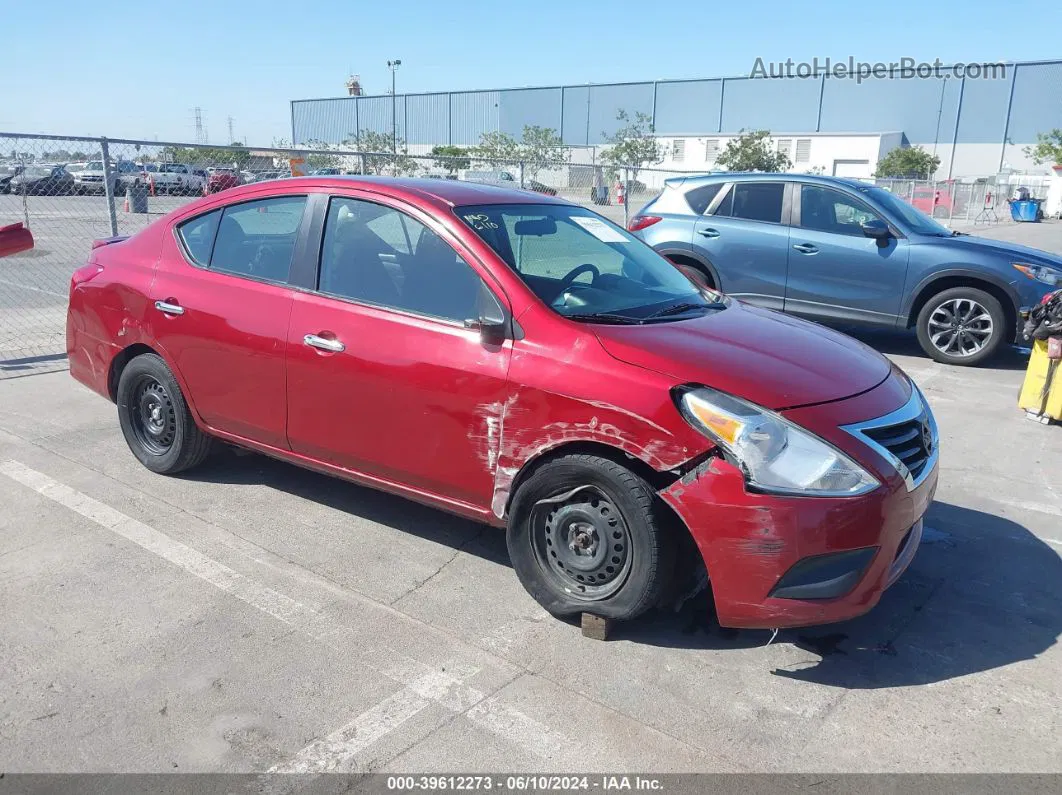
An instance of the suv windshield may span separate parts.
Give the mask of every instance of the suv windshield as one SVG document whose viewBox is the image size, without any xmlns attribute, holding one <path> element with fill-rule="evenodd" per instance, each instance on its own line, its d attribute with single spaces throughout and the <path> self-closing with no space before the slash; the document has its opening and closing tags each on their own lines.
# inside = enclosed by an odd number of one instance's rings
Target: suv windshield
<svg viewBox="0 0 1062 795">
<path fill-rule="evenodd" d="M 874 186 L 858 189 L 864 194 L 892 213 L 900 217 L 904 223 L 917 233 L 928 235 L 949 237 L 952 233 L 946 228 L 907 202 L 884 189 Z"/>
<path fill-rule="evenodd" d="M 502 258 L 546 305 L 565 317 L 593 322 L 636 323 L 676 320 L 726 306 L 723 295 L 702 291 L 646 244 L 585 208 L 565 205 L 514 204 L 455 207 L 456 215 Z"/>
<path fill-rule="evenodd" d="M 103 171 L 103 165 L 102 161 L 90 161 L 85 165 L 84 170 L 91 171 Z"/>
</svg>

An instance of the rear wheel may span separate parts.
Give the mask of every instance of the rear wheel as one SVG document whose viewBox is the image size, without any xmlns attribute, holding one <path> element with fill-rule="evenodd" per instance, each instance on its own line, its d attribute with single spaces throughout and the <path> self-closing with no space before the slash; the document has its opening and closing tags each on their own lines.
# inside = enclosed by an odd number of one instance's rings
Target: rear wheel
<svg viewBox="0 0 1062 795">
<path fill-rule="evenodd" d="M 565 456 L 542 465 L 519 487 L 513 501 L 506 538 L 510 556 L 520 581 L 541 606 L 554 615 L 565 616 L 584 612 L 619 620 L 633 619 L 658 602 L 674 568 L 674 544 L 658 518 L 654 492 L 645 481 L 619 464 L 604 458 L 582 454 Z"/>
<path fill-rule="evenodd" d="M 992 356 L 1004 341 L 1007 332 L 1005 312 L 999 302 L 993 295 L 974 287 L 957 287 L 945 290 L 931 297 L 920 310 L 916 323 L 918 338 L 922 348 L 933 359 L 946 364 L 967 365 L 978 364 Z"/>
<path fill-rule="evenodd" d="M 165 362 L 156 354 L 143 354 L 132 359 L 121 373 L 116 394 L 120 425 L 130 450 L 145 467 L 160 474 L 175 474 L 198 465 L 208 456 L 212 440 L 196 426 L 179 386 Z"/>
<path fill-rule="evenodd" d="M 708 270 L 702 266 L 680 258 L 674 258 L 668 257 L 670 262 L 693 282 L 701 286 L 705 286 L 712 289 L 716 288 L 714 280 Z"/>
</svg>

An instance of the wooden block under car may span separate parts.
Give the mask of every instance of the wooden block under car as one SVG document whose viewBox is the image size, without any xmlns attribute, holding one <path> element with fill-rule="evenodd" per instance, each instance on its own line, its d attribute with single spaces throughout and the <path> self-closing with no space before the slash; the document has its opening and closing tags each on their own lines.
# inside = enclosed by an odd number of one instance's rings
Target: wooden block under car
<svg viewBox="0 0 1062 795">
<path fill-rule="evenodd" d="M 602 641 L 607 640 L 612 627 L 613 622 L 609 619 L 583 612 L 581 615 L 581 626 L 582 636 Z"/>
</svg>

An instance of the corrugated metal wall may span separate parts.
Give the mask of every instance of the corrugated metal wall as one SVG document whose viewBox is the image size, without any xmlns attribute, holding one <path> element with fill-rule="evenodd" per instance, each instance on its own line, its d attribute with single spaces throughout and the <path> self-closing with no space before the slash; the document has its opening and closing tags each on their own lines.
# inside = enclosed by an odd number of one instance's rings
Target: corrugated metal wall
<svg viewBox="0 0 1062 795">
<path fill-rule="evenodd" d="M 566 144 L 578 146 L 600 144 L 620 126 L 615 117 L 620 110 L 651 115 L 658 135 L 667 136 L 735 133 L 743 129 L 768 129 L 777 132 L 902 132 L 911 144 L 1003 144 L 1004 136 L 1015 146 L 1034 142 L 1036 133 L 1062 126 L 1062 61 L 1027 63 L 1008 66 L 1005 79 L 935 79 L 870 78 L 862 80 L 830 78 L 719 79 L 609 84 L 400 96 L 396 97 L 398 134 L 410 144 L 441 144 L 474 145 L 486 131 L 503 131 L 518 138 L 526 124 L 559 129 Z M 300 144 L 314 139 L 338 144 L 360 130 L 391 131 L 391 96 L 294 101 L 292 105 L 293 139 Z"/>
</svg>

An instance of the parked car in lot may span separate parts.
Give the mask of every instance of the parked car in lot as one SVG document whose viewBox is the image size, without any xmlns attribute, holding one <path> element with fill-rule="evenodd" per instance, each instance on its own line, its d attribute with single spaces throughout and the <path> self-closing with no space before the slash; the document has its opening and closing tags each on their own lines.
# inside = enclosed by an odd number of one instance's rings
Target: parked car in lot
<svg viewBox="0 0 1062 795">
<path fill-rule="evenodd" d="M 772 628 L 839 621 L 868 611 L 914 557 L 937 479 L 938 435 L 932 413 L 916 386 L 884 357 L 836 331 L 739 302 L 697 285 L 631 234 L 577 205 L 532 193 L 450 180 L 310 177 L 240 187 L 187 204 L 129 238 L 98 242 L 71 280 L 66 344 L 73 377 L 116 403 L 120 427 L 133 454 L 153 472 L 171 474 L 193 468 L 219 440 L 413 499 L 505 529 L 512 563 L 526 590 L 550 612 L 629 619 L 686 589 L 703 560 L 721 624 Z"/>
<path fill-rule="evenodd" d="M 24 166 L 18 164 L 0 165 L 0 194 L 9 193 L 11 180 L 23 170 Z"/>
<path fill-rule="evenodd" d="M 168 193 L 186 195 L 191 195 L 203 192 L 206 181 L 205 171 L 197 174 L 195 169 L 185 164 L 171 163 L 159 163 L 151 176 L 154 182 L 156 191 L 160 193 Z"/>
<path fill-rule="evenodd" d="M 73 175 L 75 192 L 79 194 L 88 194 L 92 193 L 105 194 L 106 173 L 104 167 L 103 160 L 86 162 L 76 169 L 69 169 Z M 113 195 L 123 195 L 127 188 L 133 187 L 140 183 L 140 167 L 132 161 L 122 160 L 110 164 L 109 168 Z"/>
<path fill-rule="evenodd" d="M 0 226 L 0 258 L 24 252 L 30 250 L 34 247 L 34 240 L 30 231 L 19 222 Z"/>
<path fill-rule="evenodd" d="M 240 179 L 236 171 L 232 169 L 220 168 L 214 168 L 209 174 L 206 187 L 207 194 L 220 192 L 236 186 L 240 184 Z"/>
<path fill-rule="evenodd" d="M 290 172 L 286 171 L 263 171 L 256 174 L 255 182 L 262 182 L 286 178 L 291 176 Z"/>
<path fill-rule="evenodd" d="M 962 213 L 964 209 L 960 202 L 953 200 L 951 192 L 930 186 L 917 186 L 913 188 L 910 203 L 920 211 L 935 218 L 949 218 Z"/>
<path fill-rule="evenodd" d="M 856 180 L 788 174 L 719 174 L 669 179 L 664 190 L 629 221 L 629 229 L 693 277 L 748 302 L 821 321 L 915 330 L 923 351 L 939 362 L 963 365 L 979 364 L 1016 337 L 1021 308 L 1034 305 L 1062 280 L 1062 258 L 1028 247 L 952 232 L 890 192 Z"/>
<path fill-rule="evenodd" d="M 62 165 L 48 164 L 26 165 L 20 174 L 13 175 L 8 184 L 8 192 L 23 195 L 40 195 L 63 196 L 72 194 L 74 190 L 73 176 Z"/>
</svg>

